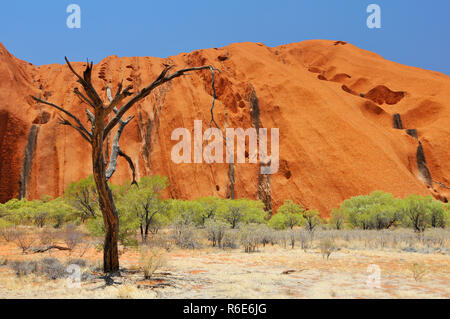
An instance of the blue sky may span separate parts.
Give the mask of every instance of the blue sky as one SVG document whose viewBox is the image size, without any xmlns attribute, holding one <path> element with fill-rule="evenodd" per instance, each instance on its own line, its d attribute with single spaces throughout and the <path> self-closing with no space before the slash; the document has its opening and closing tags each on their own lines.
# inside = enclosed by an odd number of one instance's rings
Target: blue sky
<svg viewBox="0 0 450 319">
<path fill-rule="evenodd" d="M 73 61 L 85 61 L 87 57 L 97 63 L 104 57 L 115 54 L 119 56 L 153 56 L 164 57 L 198 49 L 225 46 L 231 43 L 248 41 L 261 42 L 273 46 L 311 39 L 343 40 L 379 54 L 388 59 L 404 64 L 442 72 L 450 76 L 450 0 L 425 1 L 421 0 L 256 0 L 180 0 L 176 1 L 134 0 L 121 1 L 109 0 L 56 0 L 17 1 L 2 1 L 0 5 L 0 40 L 12 54 L 20 58 L 38 65 L 53 63 L 63 63 L 65 54 Z M 366 7 L 374 2 L 381 7 L 382 29 L 369 29 L 366 25 Z M 66 25 L 66 8 L 73 2 L 81 7 L 81 29 L 69 29 Z"/>
</svg>

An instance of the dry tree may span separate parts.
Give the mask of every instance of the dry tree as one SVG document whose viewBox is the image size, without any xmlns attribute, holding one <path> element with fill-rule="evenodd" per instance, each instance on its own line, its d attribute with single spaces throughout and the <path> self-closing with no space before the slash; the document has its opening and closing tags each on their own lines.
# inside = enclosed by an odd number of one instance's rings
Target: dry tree
<svg viewBox="0 0 450 319">
<path fill-rule="evenodd" d="M 103 217 L 105 228 L 103 267 L 106 273 L 114 273 L 119 271 L 118 237 L 119 225 L 119 217 L 108 182 L 115 172 L 117 165 L 117 158 L 121 155 L 128 163 L 133 173 L 133 183 L 135 183 L 135 167 L 131 158 L 119 147 L 119 141 L 123 131 L 133 118 L 133 116 L 124 117 L 137 103 L 145 98 L 155 89 L 165 83 L 194 71 L 210 70 L 212 74 L 213 101 L 211 108 L 211 120 L 210 125 L 218 126 L 214 119 L 213 112 L 216 93 L 214 84 L 215 80 L 215 68 L 209 65 L 186 68 L 170 73 L 174 65 L 166 65 L 160 74 L 153 82 L 136 93 L 131 92 L 134 87 L 130 85 L 124 88 L 122 83 L 119 84 L 114 97 L 109 87 L 107 89 L 108 100 L 103 102 L 93 85 L 92 80 L 93 63 L 88 63 L 82 75 L 76 72 L 66 56 L 65 60 L 70 70 L 76 77 L 84 92 L 81 92 L 77 87 L 73 91 L 81 101 L 88 105 L 86 112 L 91 128 L 87 128 L 77 116 L 60 106 L 33 96 L 32 98 L 37 102 L 53 107 L 61 113 L 60 124 L 69 126 L 76 130 L 91 146 L 93 174 L 99 198 L 99 204 Z M 117 129 L 112 142 L 110 157 L 108 163 L 105 159 L 104 151 L 108 140 L 107 138 L 116 127 Z M 113 119 L 108 120 L 111 114 Z"/>
</svg>

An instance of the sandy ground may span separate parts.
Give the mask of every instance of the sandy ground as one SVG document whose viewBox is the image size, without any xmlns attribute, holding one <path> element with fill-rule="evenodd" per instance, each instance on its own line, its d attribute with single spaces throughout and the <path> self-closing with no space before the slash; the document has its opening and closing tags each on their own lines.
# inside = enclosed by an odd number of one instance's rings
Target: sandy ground
<svg viewBox="0 0 450 319">
<path fill-rule="evenodd" d="M 138 251 L 127 251 L 121 257 L 121 266 L 127 270 L 122 272 L 122 277 L 115 277 L 113 285 L 106 285 L 100 273 L 95 273 L 92 279 L 81 283 L 81 287 L 68 288 L 66 279 L 50 280 L 32 275 L 18 278 L 8 266 L 0 266 L 0 298 L 180 298 L 184 299 L 197 298 L 450 298 L 450 256 L 441 254 L 423 254 L 389 250 L 354 250 L 344 249 L 332 254 L 329 260 L 323 259 L 318 250 L 287 249 L 276 246 L 268 246 L 255 253 L 247 254 L 238 249 L 226 251 L 212 248 L 196 250 L 174 250 L 167 254 L 168 265 L 158 270 L 152 279 L 145 281 L 142 274 L 136 267 L 140 256 Z M 0 256 L 9 260 L 33 259 L 51 256 L 63 260 L 69 258 L 68 252 L 55 252 L 42 254 L 22 255 L 18 249 L 11 245 L 0 244 Z M 415 281 L 411 267 L 414 262 L 423 262 L 426 268 L 426 274 L 421 280 Z M 82 257 L 95 264 L 100 265 L 101 255 L 93 249 Z M 70 257 L 79 257 L 74 252 Z M 288 270 L 293 272 L 284 274 Z"/>
</svg>

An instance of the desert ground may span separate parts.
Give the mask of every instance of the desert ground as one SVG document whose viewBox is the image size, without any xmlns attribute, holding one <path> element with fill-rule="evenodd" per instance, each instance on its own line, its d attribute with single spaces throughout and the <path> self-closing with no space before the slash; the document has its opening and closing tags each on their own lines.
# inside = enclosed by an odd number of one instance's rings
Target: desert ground
<svg viewBox="0 0 450 319">
<path fill-rule="evenodd" d="M 138 265 L 141 253 L 138 249 L 129 248 L 121 251 L 121 275 L 106 279 L 101 272 L 102 253 L 94 247 L 86 248 L 79 247 L 71 251 L 50 250 L 44 253 L 23 253 L 15 244 L 0 241 L 0 298 L 93 298 L 173 298 L 177 299 L 202 298 L 372 298 L 450 298 L 450 259 L 448 246 L 439 249 L 419 248 L 389 248 L 371 247 L 359 242 L 339 244 L 339 250 L 334 251 L 328 259 L 323 256 L 319 247 L 313 245 L 307 249 L 284 247 L 277 244 L 262 246 L 254 253 L 246 253 L 240 248 L 233 249 L 203 248 L 193 250 L 174 248 L 164 252 L 165 263 L 146 281 Z M 83 261 L 83 279 L 79 287 L 69 287 L 66 276 L 53 280 L 35 274 L 18 276 L 10 265 L 15 261 L 38 261 L 46 258 L 55 258 L 68 265 L 74 260 Z M 379 286 L 369 279 L 376 273 L 379 268 Z"/>
</svg>

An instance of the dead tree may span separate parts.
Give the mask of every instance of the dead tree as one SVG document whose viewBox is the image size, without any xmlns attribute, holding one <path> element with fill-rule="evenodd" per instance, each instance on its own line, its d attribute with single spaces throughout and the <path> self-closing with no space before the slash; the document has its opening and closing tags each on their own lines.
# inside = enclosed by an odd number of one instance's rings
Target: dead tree
<svg viewBox="0 0 450 319">
<path fill-rule="evenodd" d="M 69 126 L 76 130 L 92 147 L 92 158 L 93 174 L 99 198 L 99 205 L 102 213 L 105 226 L 104 255 L 104 272 L 109 273 L 119 272 L 118 240 L 119 224 L 118 214 L 108 182 L 116 170 L 118 156 L 125 158 L 129 164 L 133 174 L 133 182 L 135 182 L 135 168 L 131 159 L 119 146 L 119 141 L 122 133 L 127 124 L 132 120 L 134 116 L 130 116 L 124 120 L 124 116 L 138 102 L 144 99 L 156 88 L 163 84 L 186 74 L 191 71 L 210 70 L 212 75 L 213 102 L 211 108 L 211 114 L 213 114 L 214 103 L 216 96 L 214 83 L 215 79 L 215 69 L 211 66 L 204 66 L 187 68 L 171 73 L 172 65 L 164 65 L 163 71 L 152 83 L 135 94 L 131 85 L 124 88 L 122 82 L 118 86 L 117 92 L 113 97 L 108 86 L 107 90 L 108 101 L 103 102 L 92 83 L 93 62 L 88 63 L 82 76 L 75 71 L 67 58 L 65 58 L 68 67 L 77 78 L 77 82 L 82 86 L 84 93 L 75 87 L 74 92 L 87 106 L 86 113 L 91 126 L 89 131 L 77 117 L 62 107 L 36 97 L 32 96 L 35 101 L 52 107 L 61 112 L 60 124 Z M 117 130 L 113 139 L 109 161 L 106 162 L 104 153 L 107 137 L 116 126 Z M 212 115 L 210 121 L 217 126 Z M 110 114 L 114 114 L 111 120 L 107 121 Z"/>
</svg>

